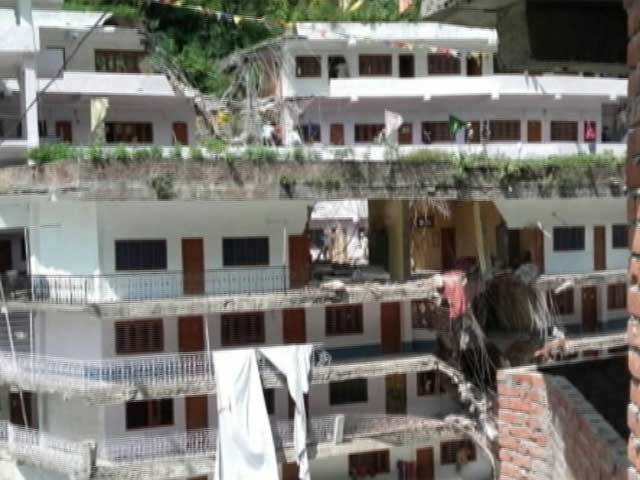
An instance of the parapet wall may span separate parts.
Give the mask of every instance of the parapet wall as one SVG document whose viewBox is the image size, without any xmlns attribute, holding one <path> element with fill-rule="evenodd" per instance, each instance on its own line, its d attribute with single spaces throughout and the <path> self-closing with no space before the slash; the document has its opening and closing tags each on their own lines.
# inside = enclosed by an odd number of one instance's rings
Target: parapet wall
<svg viewBox="0 0 640 480">
<path fill-rule="evenodd" d="M 563 377 L 547 375 L 528 369 L 510 369 L 498 371 L 498 404 L 500 480 L 604 480 L 620 480 L 627 479 L 628 462 L 625 441 L 570 382 Z"/>
</svg>

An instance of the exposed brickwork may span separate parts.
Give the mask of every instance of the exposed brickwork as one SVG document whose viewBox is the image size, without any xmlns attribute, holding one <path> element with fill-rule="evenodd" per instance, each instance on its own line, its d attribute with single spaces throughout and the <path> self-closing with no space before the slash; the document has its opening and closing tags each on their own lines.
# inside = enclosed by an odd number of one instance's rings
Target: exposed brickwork
<svg viewBox="0 0 640 480">
<path fill-rule="evenodd" d="M 503 370 L 498 373 L 498 405 L 500 480 L 549 480 L 553 479 L 574 480 L 622 480 L 628 478 L 628 462 L 624 440 L 565 378 L 543 374 L 537 371 L 519 370 Z"/>
</svg>

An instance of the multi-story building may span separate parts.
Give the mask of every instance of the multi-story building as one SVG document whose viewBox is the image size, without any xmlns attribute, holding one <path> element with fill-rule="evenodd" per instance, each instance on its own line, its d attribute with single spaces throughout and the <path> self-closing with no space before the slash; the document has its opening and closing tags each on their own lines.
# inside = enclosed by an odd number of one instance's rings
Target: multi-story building
<svg viewBox="0 0 640 480">
<path fill-rule="evenodd" d="M 192 143 L 195 135 L 195 115 L 192 92 L 174 86 L 164 74 L 158 74 L 147 60 L 143 35 L 138 29 L 119 26 L 110 20 L 110 14 L 99 12 L 85 12 L 62 10 L 62 1 L 38 1 L 20 0 L 0 3 L 0 21 L 4 39 L 0 56 L 0 83 L 2 90 L 0 97 L 0 158 L 7 160 L 26 158 L 26 150 L 45 143 L 62 142 L 78 145 L 108 144 L 124 144 L 170 146 L 179 143 L 186 145 Z"/>
</svg>

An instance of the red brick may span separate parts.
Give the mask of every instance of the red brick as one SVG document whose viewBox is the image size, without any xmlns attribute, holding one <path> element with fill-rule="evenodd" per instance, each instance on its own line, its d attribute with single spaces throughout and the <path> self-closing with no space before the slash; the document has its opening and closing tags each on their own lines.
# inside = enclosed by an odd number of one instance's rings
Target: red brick
<svg viewBox="0 0 640 480">
<path fill-rule="evenodd" d="M 629 38 L 637 33 L 640 29 L 640 2 L 634 2 L 627 11 L 628 17 L 627 26 Z"/>
<path fill-rule="evenodd" d="M 637 437 L 630 435 L 629 439 L 628 450 L 628 457 L 633 466 L 637 469 L 640 468 L 640 448 L 636 447 L 637 441 Z"/>
<path fill-rule="evenodd" d="M 627 307 L 629 312 L 637 317 L 640 317 L 640 292 L 637 285 L 630 287 L 627 292 Z"/>
<path fill-rule="evenodd" d="M 632 320 L 628 322 L 627 327 L 627 338 L 631 346 L 640 347 L 640 322 Z M 638 390 L 638 395 L 639 393 L 638 399 L 640 400 L 640 390 Z M 633 395 L 633 387 L 632 389 L 632 397 Z M 640 406 L 640 401 L 635 403 L 638 403 Z"/>
<path fill-rule="evenodd" d="M 640 198 L 632 195 L 629 195 L 627 199 L 627 218 L 629 223 L 633 223 L 638 220 L 640 220 Z"/>
<path fill-rule="evenodd" d="M 521 470 L 513 464 L 507 461 L 503 461 L 500 465 L 500 479 L 502 480 L 511 479 L 515 479 L 520 478 L 521 474 Z"/>
<path fill-rule="evenodd" d="M 637 285 L 640 281 L 640 260 L 632 257 L 629 262 L 629 281 L 631 286 Z"/>
<path fill-rule="evenodd" d="M 630 384 L 630 401 L 634 403 L 640 407 L 640 382 L 633 380 L 632 380 Z"/>
<path fill-rule="evenodd" d="M 632 375 L 637 378 L 640 378 L 640 354 L 632 350 L 629 351 L 628 361 L 629 365 L 629 369 Z"/>
<path fill-rule="evenodd" d="M 640 419 L 635 411 L 630 406 L 627 411 L 627 424 L 629 428 L 637 437 L 640 436 Z"/>
<path fill-rule="evenodd" d="M 630 225 L 628 229 L 629 235 L 629 245 L 631 246 L 631 250 L 635 253 L 640 253 L 640 229 L 634 224 Z"/>
<path fill-rule="evenodd" d="M 629 154 L 630 158 L 626 161 L 625 169 L 626 183 L 628 187 L 633 188 L 640 188 L 640 163 L 635 158 L 631 158 L 631 150 L 629 150 Z M 635 149 L 636 155 L 640 153 L 640 147 L 636 151 Z"/>
<path fill-rule="evenodd" d="M 627 47 L 627 66 L 634 69 L 640 59 L 640 36 L 635 34 L 630 40 Z"/>
<path fill-rule="evenodd" d="M 514 387 L 504 384 L 498 384 L 498 394 L 501 396 L 515 397 L 517 398 L 522 397 L 524 393 L 521 388 Z"/>
<path fill-rule="evenodd" d="M 505 422 L 509 424 L 518 425 L 522 425 L 525 423 L 526 417 L 524 414 L 500 410 L 498 414 L 499 421 Z"/>
</svg>

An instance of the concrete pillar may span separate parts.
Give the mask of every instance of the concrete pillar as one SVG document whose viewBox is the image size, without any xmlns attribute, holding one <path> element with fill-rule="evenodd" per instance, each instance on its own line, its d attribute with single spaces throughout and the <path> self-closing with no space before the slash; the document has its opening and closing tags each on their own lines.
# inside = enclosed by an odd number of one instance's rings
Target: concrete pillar
<svg viewBox="0 0 640 480">
<path fill-rule="evenodd" d="M 467 60 L 468 52 L 464 51 L 460 51 L 459 53 L 460 63 L 460 72 L 461 76 L 467 76 Z"/>
<path fill-rule="evenodd" d="M 19 25 L 28 26 L 33 26 L 32 17 L 32 4 L 31 0 L 17 0 L 16 7 L 16 13 L 17 21 Z"/>
<path fill-rule="evenodd" d="M 92 98 L 90 102 L 91 132 L 91 136 L 93 143 L 101 144 L 105 142 L 105 121 L 109 106 L 109 99 L 105 97 L 99 97 L 95 98 Z"/>
<path fill-rule="evenodd" d="M 409 204 L 408 200 L 368 200 L 370 243 L 369 244 L 370 260 L 376 261 L 386 253 L 386 267 L 393 281 L 406 281 L 411 273 L 410 245 Z M 386 252 L 381 251 L 386 243 Z"/>
<path fill-rule="evenodd" d="M 38 122 L 38 106 L 36 101 L 37 89 L 37 81 L 35 56 L 31 55 L 25 56 L 19 73 L 20 101 L 20 114 L 26 112 L 22 121 L 23 136 L 27 141 L 29 148 L 37 147 L 39 143 Z"/>
<path fill-rule="evenodd" d="M 482 74 L 485 75 L 493 75 L 494 72 L 493 55 L 482 55 Z"/>
</svg>

